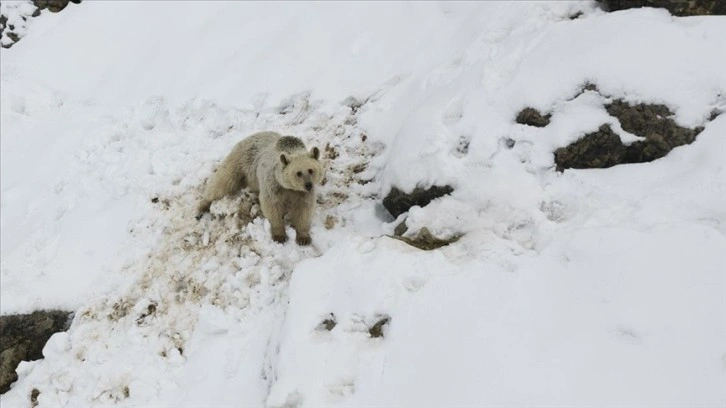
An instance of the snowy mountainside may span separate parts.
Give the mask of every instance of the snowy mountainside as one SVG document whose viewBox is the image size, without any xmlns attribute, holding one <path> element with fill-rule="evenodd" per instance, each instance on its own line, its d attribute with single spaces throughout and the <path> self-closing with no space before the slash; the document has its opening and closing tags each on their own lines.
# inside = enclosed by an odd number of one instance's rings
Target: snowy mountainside
<svg viewBox="0 0 726 408">
<path fill-rule="evenodd" d="M 84 2 L 59 14 L 36 17 L 21 42 L 1 52 L 2 258 L 0 306 L 3 314 L 62 307 L 76 312 L 69 332 L 55 334 L 44 348 L 44 360 L 20 363 L 19 379 L 0 401 L 12 407 L 159 406 L 319 407 L 324 406 L 722 406 L 726 399 L 726 260 L 726 115 L 710 115 L 726 110 L 726 25 L 723 17 L 674 18 L 662 10 L 647 9 L 605 13 L 590 2 L 255 3 L 233 2 Z M 204 182 L 235 142 L 260 129 L 293 134 L 320 148 L 328 174 L 319 194 L 310 247 L 274 243 L 254 197 L 244 194 L 214 203 L 211 218 L 193 219 Z M 654 162 L 560 173 L 554 170 L 553 151 L 608 122 L 625 144 L 636 140 L 602 106 L 613 99 L 669 105 L 681 126 L 705 126 L 695 141 Z M 410 191 L 415 185 L 450 184 L 454 192 L 394 219 L 379 204 L 392 185 Z M 440 238 L 463 234 L 457 242 L 434 251 L 421 251 L 389 237 L 404 218 L 411 235 L 425 227 Z M 516 124 L 513 117 L 527 105 L 553 115 L 544 129 Z"/>
</svg>

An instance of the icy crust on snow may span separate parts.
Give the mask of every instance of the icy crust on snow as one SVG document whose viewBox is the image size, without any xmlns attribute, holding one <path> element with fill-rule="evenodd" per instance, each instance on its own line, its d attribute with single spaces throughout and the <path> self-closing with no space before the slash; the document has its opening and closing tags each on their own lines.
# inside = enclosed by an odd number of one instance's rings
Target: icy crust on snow
<svg viewBox="0 0 726 408">
<path fill-rule="evenodd" d="M 587 2 L 376 3 L 326 4 L 312 11 L 299 4 L 200 3 L 85 2 L 50 19 L 40 16 L 21 43 L 2 53 L 0 116 L 2 181 L 0 307 L 6 313 L 55 306 L 77 310 L 71 330 L 52 336 L 40 361 L 20 364 L 18 381 L 0 400 L 3 406 L 30 407 L 32 389 L 38 389 L 37 406 L 267 406 L 271 407 L 473 405 L 720 406 L 726 404 L 726 167 L 726 115 L 709 122 L 693 144 L 677 148 L 658 161 L 599 170 L 554 172 L 551 152 L 607 122 L 627 142 L 634 141 L 602 107 L 609 97 L 668 104 L 682 125 L 701 124 L 713 109 L 724 111 L 723 17 L 674 19 L 650 9 L 604 14 Z M 275 244 L 253 198 L 245 194 L 214 203 L 211 218 L 193 219 L 204 181 L 236 142 L 259 129 L 294 134 L 319 147 L 328 170 L 313 224 L 314 247 Z M 408 188 L 419 182 L 451 183 L 456 191 L 392 221 L 379 204 L 391 183 Z M 425 226 L 439 238 L 464 233 L 457 243 L 425 253 L 387 236 L 405 216 L 410 235 Z M 517 112 L 527 105 L 554 113 L 545 129 L 513 124 Z M 673 40 L 667 54 L 638 36 L 657 42 L 658 34 Z M 350 94 L 364 103 L 352 109 L 341 102 Z M 600 89 L 577 94 L 586 80 Z M 378 337 L 371 337 L 371 328 L 387 319 Z"/>
</svg>

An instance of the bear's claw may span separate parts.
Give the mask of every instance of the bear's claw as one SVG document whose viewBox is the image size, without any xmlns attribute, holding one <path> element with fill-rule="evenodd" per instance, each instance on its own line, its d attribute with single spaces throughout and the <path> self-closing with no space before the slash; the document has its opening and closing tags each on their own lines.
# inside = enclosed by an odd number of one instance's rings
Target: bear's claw
<svg viewBox="0 0 726 408">
<path fill-rule="evenodd" d="M 287 235 L 283 234 L 281 235 L 272 235 L 272 239 L 276 242 L 281 244 L 287 242 L 288 238 Z"/>
<path fill-rule="evenodd" d="M 301 246 L 307 246 L 311 244 L 311 237 L 309 236 L 300 236 L 296 237 L 296 243 Z"/>
</svg>

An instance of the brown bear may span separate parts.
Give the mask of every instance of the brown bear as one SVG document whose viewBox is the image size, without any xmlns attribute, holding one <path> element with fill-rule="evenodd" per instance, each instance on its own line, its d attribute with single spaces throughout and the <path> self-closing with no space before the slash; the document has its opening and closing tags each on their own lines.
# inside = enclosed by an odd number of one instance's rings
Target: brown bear
<svg viewBox="0 0 726 408">
<path fill-rule="evenodd" d="M 320 184 L 324 176 L 324 168 L 319 160 L 320 151 L 316 146 L 308 151 L 301 139 L 291 136 L 283 136 L 274 132 L 260 132 L 249 136 L 235 145 L 208 182 L 202 200 L 199 205 L 197 219 L 201 218 L 208 211 L 213 202 L 228 195 L 236 193 L 247 186 L 252 193 L 258 193 L 262 214 L 271 223 L 271 232 L 273 240 L 280 243 L 288 241 L 283 218 L 288 215 L 290 223 L 296 232 L 296 242 L 300 245 L 307 245 L 311 244 L 310 229 L 315 202 L 315 187 Z"/>
</svg>

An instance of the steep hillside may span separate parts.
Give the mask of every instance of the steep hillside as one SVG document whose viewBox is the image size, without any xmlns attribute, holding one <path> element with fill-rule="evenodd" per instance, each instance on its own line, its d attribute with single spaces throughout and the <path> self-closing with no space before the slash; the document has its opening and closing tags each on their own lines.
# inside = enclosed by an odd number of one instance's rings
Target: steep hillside
<svg viewBox="0 0 726 408">
<path fill-rule="evenodd" d="M 51 336 L 39 360 L 18 365 L 18 379 L 0 401 L 8 407 L 165 406 L 319 407 L 324 406 L 721 406 L 726 404 L 726 172 L 726 16 L 672 17 L 666 10 L 636 9 L 607 13 L 592 2 L 552 2 L 404 3 L 88 2 L 34 18 L 21 42 L 0 51 L 1 257 L 0 309 L 3 316 L 50 308 L 75 312 L 69 330 Z M 255 197 L 246 193 L 214 203 L 211 215 L 196 221 L 195 210 L 206 179 L 236 142 L 261 129 L 293 134 L 322 150 L 328 174 L 319 194 L 311 247 L 274 243 Z M 443 193 L 422 201 L 404 195 L 434 186 Z M 402 194 L 395 209 L 389 205 L 392 190 Z"/>
</svg>

